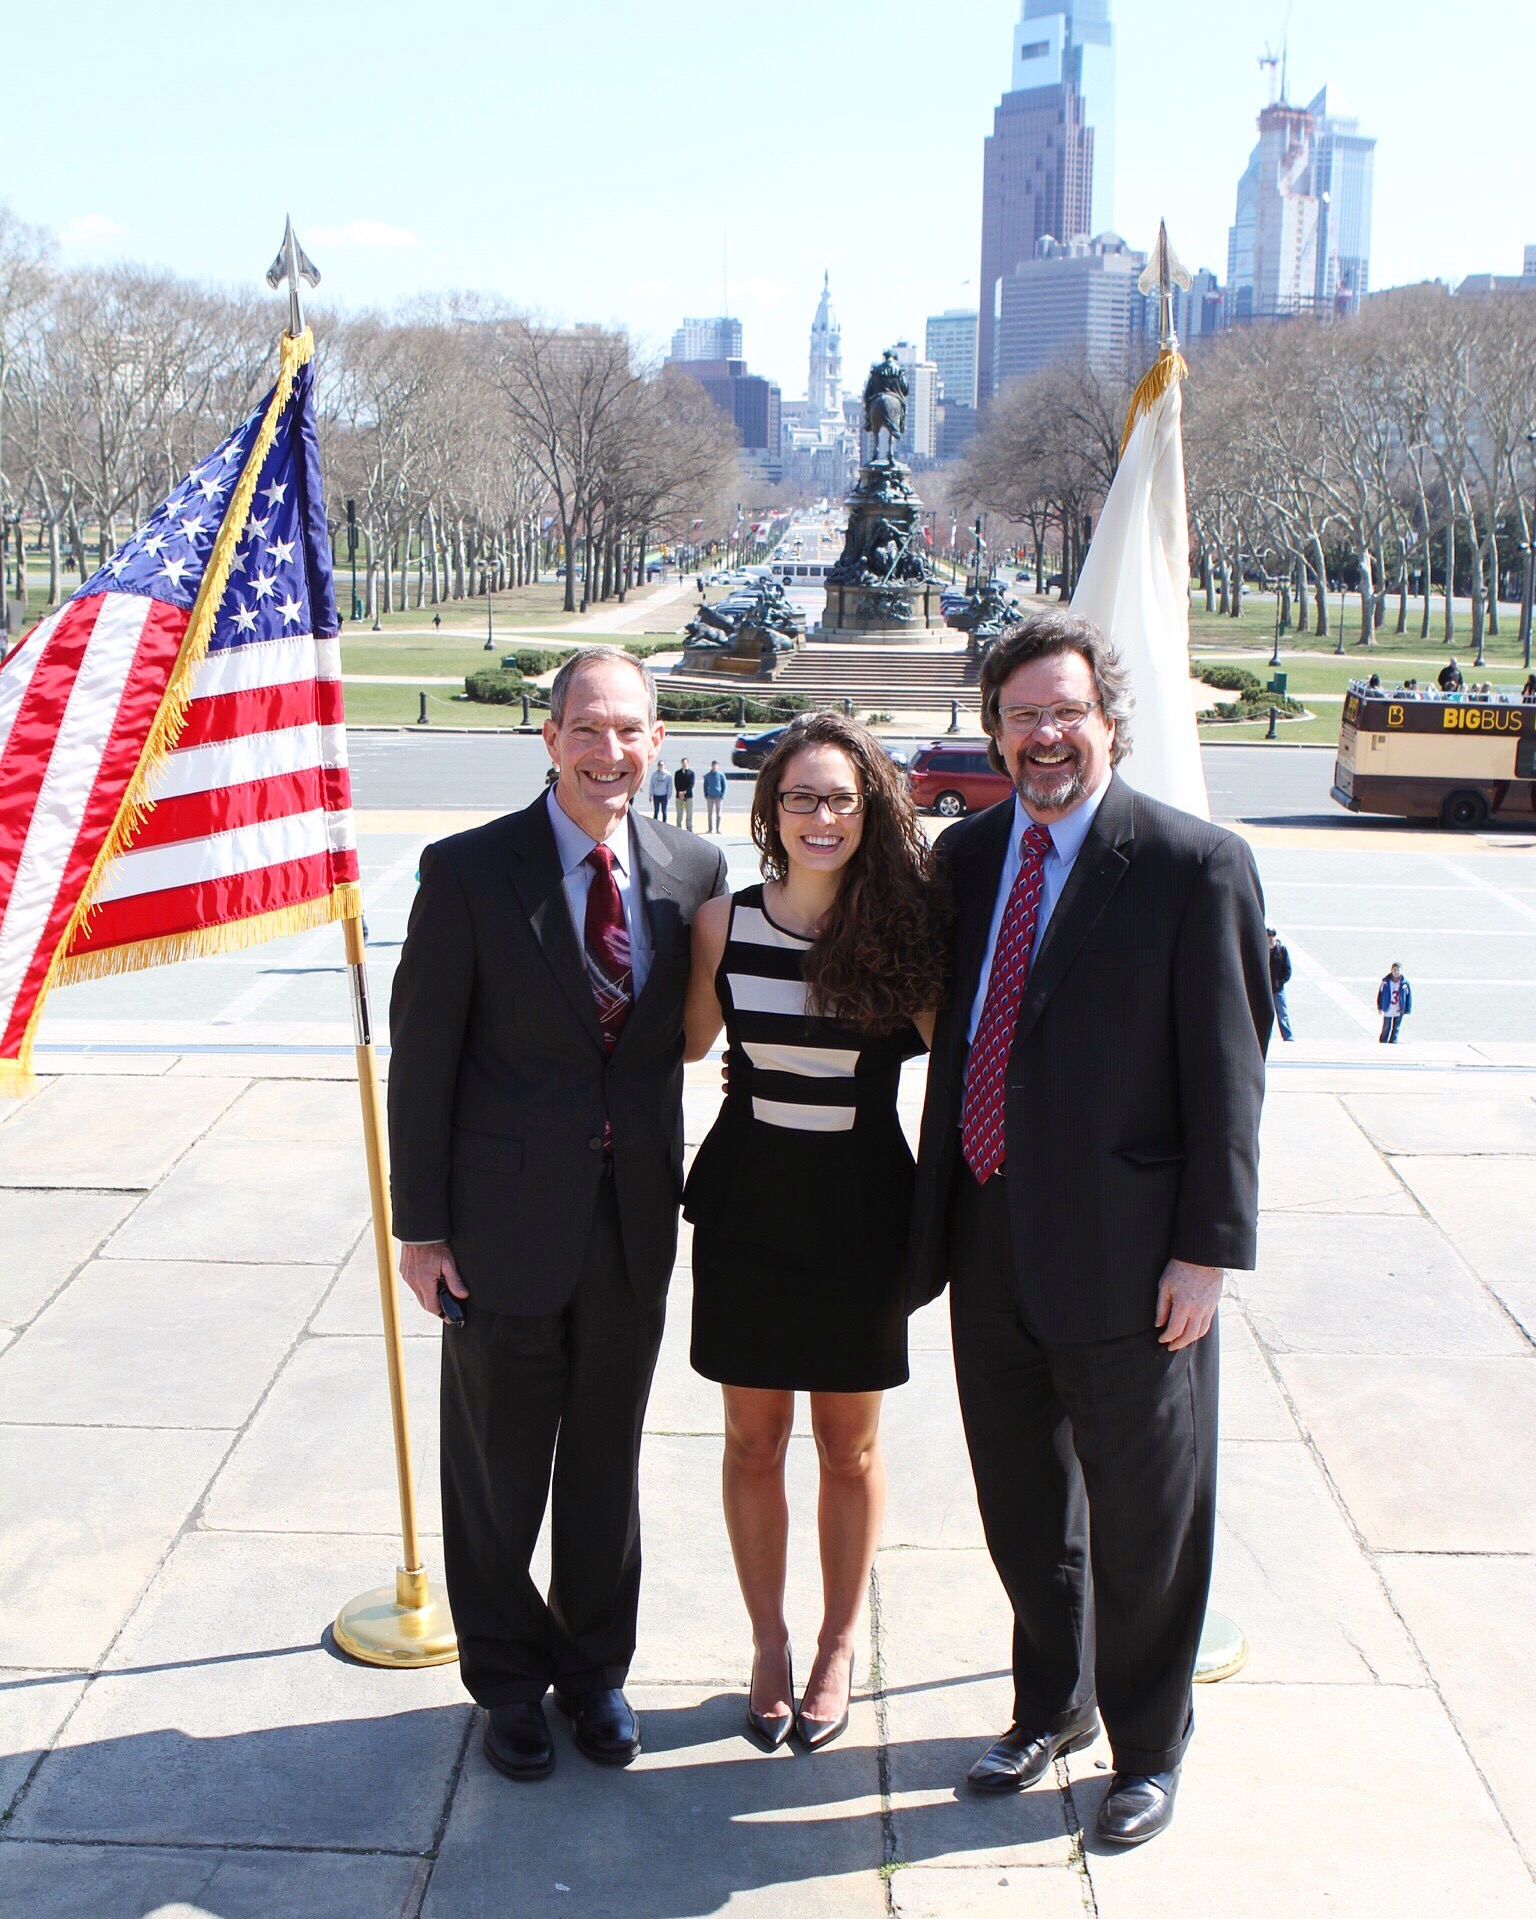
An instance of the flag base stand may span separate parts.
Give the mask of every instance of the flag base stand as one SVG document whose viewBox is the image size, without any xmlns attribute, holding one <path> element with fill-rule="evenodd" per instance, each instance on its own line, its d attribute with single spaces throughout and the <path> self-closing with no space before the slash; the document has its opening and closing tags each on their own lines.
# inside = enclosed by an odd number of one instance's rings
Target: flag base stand
<svg viewBox="0 0 1536 1919">
<path fill-rule="evenodd" d="M 1195 1665 L 1194 1680 L 1198 1683 L 1214 1683 L 1232 1676 L 1245 1665 L 1249 1656 L 1249 1645 L 1240 1628 L 1229 1618 L 1217 1612 L 1208 1612 L 1204 1622 Z"/>
<path fill-rule="evenodd" d="M 379 1588 L 354 1597 L 338 1614 L 332 1631 L 337 1645 L 350 1656 L 366 1664 L 400 1669 L 427 1667 L 453 1662 L 459 1656 L 454 1628 L 444 1591 L 431 1585 L 424 1569 L 398 1568 L 395 1586 Z"/>
</svg>

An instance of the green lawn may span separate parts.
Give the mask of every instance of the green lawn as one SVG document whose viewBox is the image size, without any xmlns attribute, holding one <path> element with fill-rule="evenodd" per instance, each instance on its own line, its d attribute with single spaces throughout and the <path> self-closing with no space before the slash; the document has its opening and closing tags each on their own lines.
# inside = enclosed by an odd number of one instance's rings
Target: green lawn
<svg viewBox="0 0 1536 1919">
<path fill-rule="evenodd" d="M 1368 675 L 1381 660 L 1433 662 L 1436 669 L 1452 653 L 1466 672 L 1474 656 L 1469 613 L 1462 605 L 1456 609 L 1456 637 L 1449 649 L 1442 644 L 1443 618 L 1441 602 L 1435 602 L 1430 639 L 1419 638 L 1420 603 L 1411 601 L 1407 633 L 1395 634 L 1396 600 L 1390 600 L 1386 622 L 1371 647 L 1358 646 L 1359 596 L 1349 596 L 1343 626 L 1345 650 L 1339 664 L 1350 674 Z M 1198 593 L 1190 610 L 1191 647 L 1197 652 L 1261 652 L 1267 665 L 1274 637 L 1274 601 L 1247 595 L 1240 618 L 1205 613 L 1203 597 Z M 1500 605 L 1500 635 L 1485 637 L 1485 675 L 1496 680 L 1523 671 L 1518 643 L 1518 609 Z M 1286 666 L 1299 651 L 1318 658 L 1337 657 L 1339 600 L 1336 594 L 1330 597 L 1329 614 L 1332 627 L 1326 640 L 1292 631 L 1281 637 L 1282 664 Z"/>
</svg>

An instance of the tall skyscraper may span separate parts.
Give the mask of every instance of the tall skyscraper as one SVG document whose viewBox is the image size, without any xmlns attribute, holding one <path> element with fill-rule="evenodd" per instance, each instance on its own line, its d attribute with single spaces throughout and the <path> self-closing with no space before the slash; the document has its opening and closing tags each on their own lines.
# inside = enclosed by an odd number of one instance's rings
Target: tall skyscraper
<svg viewBox="0 0 1536 1919">
<path fill-rule="evenodd" d="M 727 315 L 707 318 L 685 318 L 680 328 L 673 333 L 669 359 L 682 362 L 739 360 L 743 358 L 743 334 L 741 321 Z"/>
<path fill-rule="evenodd" d="M 1035 259 L 1021 263 L 999 282 L 996 356 L 998 387 L 1058 362 L 1083 360 L 1105 380 L 1124 377 L 1147 328 L 1149 303 L 1136 285 L 1148 257 L 1109 233 L 1089 242 L 1080 238 L 1072 243 L 1042 240 Z"/>
<path fill-rule="evenodd" d="M 904 458 L 921 462 L 933 461 L 938 455 L 938 404 L 939 370 L 932 358 L 920 354 L 915 344 L 903 340 L 895 343 L 896 360 L 906 373 L 908 383 L 907 414 L 901 449 Z"/>
<path fill-rule="evenodd" d="M 1021 18 L 1014 30 L 1011 90 L 1016 92 L 1069 83 L 1083 97 L 1085 122 L 1093 135 L 1092 205 L 1098 229 L 1113 228 L 1115 189 L 1115 115 L 1116 71 L 1114 31 L 1109 12 L 1109 0 L 1024 0 Z M 1059 232 L 1052 237 L 1067 241 L 1077 236 Z"/>
<path fill-rule="evenodd" d="M 1358 119 L 1336 89 L 1324 86 L 1306 108 L 1314 123 L 1315 156 L 1312 182 L 1319 201 L 1317 299 L 1331 307 L 1355 311 L 1369 291 L 1369 264 L 1375 139 L 1360 134 Z"/>
<path fill-rule="evenodd" d="M 978 313 L 975 309 L 948 309 L 943 314 L 928 316 L 925 328 L 925 356 L 937 366 L 944 400 L 948 404 L 970 408 L 975 405 Z"/>
<path fill-rule="evenodd" d="M 1021 263 L 1034 259 L 1038 245 L 1045 237 L 1069 242 L 1091 232 L 1094 136 L 1085 119 L 1083 97 L 1070 81 L 1005 93 L 995 112 L 994 129 L 985 144 L 977 370 L 977 404 L 984 405 L 1000 383 L 996 358 L 997 303 L 1001 281 Z"/>
<path fill-rule="evenodd" d="M 824 284 L 811 329 L 807 393 L 806 425 L 815 425 L 826 419 L 842 419 L 842 373 L 840 325 L 831 302 L 828 275 L 824 273 Z"/>
<path fill-rule="evenodd" d="M 1259 139 L 1238 185 L 1234 223 L 1229 232 L 1227 291 L 1230 318 L 1239 321 L 1280 317 L 1311 311 L 1354 311 L 1368 291 L 1374 138 L 1360 134 L 1358 121 L 1334 90 L 1325 87 L 1305 109 L 1286 101 L 1283 79 L 1279 95 L 1258 116 Z"/>
</svg>

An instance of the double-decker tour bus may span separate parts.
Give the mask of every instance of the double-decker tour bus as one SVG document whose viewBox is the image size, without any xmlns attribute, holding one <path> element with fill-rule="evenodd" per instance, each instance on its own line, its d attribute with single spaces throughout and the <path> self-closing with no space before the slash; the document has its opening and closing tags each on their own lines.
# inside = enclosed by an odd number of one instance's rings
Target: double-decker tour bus
<svg viewBox="0 0 1536 1919">
<path fill-rule="evenodd" d="M 1492 818 L 1536 820 L 1536 705 L 1489 698 L 1403 697 L 1354 681 L 1346 694 L 1331 798 L 1351 811 L 1440 821 L 1446 827 L 1471 829 Z"/>
</svg>

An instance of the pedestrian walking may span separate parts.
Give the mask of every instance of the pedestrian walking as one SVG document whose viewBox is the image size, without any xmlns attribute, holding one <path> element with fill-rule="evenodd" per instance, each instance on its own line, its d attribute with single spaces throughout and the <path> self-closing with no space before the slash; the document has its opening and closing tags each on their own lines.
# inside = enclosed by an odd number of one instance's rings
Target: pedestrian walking
<svg viewBox="0 0 1536 1919">
<path fill-rule="evenodd" d="M 653 808 L 653 818 L 663 823 L 668 821 L 668 808 L 673 789 L 673 778 L 662 760 L 658 759 L 652 772 L 649 787 Z"/>
<path fill-rule="evenodd" d="M 1275 927 L 1266 928 L 1269 945 L 1269 968 L 1276 1021 L 1282 1040 L 1288 1042 L 1294 1038 L 1288 1007 L 1286 988 L 1293 971 L 1287 948 L 1281 941 Z"/>
<path fill-rule="evenodd" d="M 696 775 L 686 758 L 682 758 L 674 780 L 674 790 L 677 804 L 676 825 L 693 832 L 693 799 Z"/>
<path fill-rule="evenodd" d="M 718 761 L 711 761 L 709 770 L 704 775 L 702 788 L 707 810 L 707 832 L 718 835 L 722 829 L 722 809 L 726 788 L 726 778 L 719 768 Z"/>
<path fill-rule="evenodd" d="M 1394 961 L 1379 987 L 1377 1007 L 1383 1016 L 1380 1044 L 1397 1044 L 1402 1021 L 1412 1012 L 1412 992 L 1410 983 L 1403 973 L 1399 962 Z"/>
</svg>

